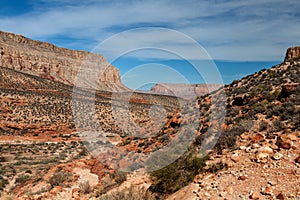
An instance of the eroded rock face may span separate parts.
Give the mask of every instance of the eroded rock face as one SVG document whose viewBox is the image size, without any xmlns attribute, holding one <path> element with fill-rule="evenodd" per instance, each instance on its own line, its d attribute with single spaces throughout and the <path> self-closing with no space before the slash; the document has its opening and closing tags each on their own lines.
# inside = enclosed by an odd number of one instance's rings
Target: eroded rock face
<svg viewBox="0 0 300 200">
<path fill-rule="evenodd" d="M 286 61 L 296 58 L 299 58 L 300 56 L 300 48 L 299 46 L 297 47 L 292 47 L 288 48 L 286 53 L 285 60 Z"/>
<path fill-rule="evenodd" d="M 158 83 L 153 86 L 150 91 L 151 93 L 167 95 L 175 96 L 187 99 L 194 98 L 197 96 L 201 96 L 211 92 L 218 89 L 222 87 L 224 85 L 218 84 L 182 84 L 164 83 Z"/>
<path fill-rule="evenodd" d="M 74 85 L 89 88 L 112 91 L 110 90 L 120 91 L 129 90 L 121 83 L 118 69 L 109 64 L 102 55 L 94 54 L 84 51 L 71 50 L 64 48 L 60 48 L 49 43 L 32 40 L 22 36 L 0 31 L 0 66 L 9 68 L 26 73 L 61 82 L 70 85 Z M 80 71 L 80 67 L 82 70 L 84 66 L 84 71 Z"/>
</svg>

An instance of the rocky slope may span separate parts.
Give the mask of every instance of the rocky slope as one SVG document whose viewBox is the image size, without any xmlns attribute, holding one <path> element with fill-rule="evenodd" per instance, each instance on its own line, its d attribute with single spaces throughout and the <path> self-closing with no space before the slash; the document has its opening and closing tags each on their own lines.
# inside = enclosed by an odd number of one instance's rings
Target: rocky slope
<svg viewBox="0 0 300 200">
<path fill-rule="evenodd" d="M 203 97 L 199 97 L 196 105 L 203 113 L 200 117 L 200 127 L 195 130 L 195 141 L 191 148 L 198 153 L 203 144 L 207 144 L 206 136 L 215 131 L 221 133 L 216 144 L 206 158 L 192 160 L 185 155 L 171 166 L 154 173 L 154 185 L 151 191 L 171 193 L 184 186 L 183 182 L 195 181 L 167 198 L 171 200 L 180 199 L 195 199 L 199 200 L 212 199 L 300 199 L 300 167 L 299 163 L 300 155 L 300 59 L 296 53 L 282 63 L 267 70 L 261 71 L 225 86 L 223 90 L 219 90 Z M 225 93 L 225 101 L 216 101 L 218 106 L 225 102 L 226 112 L 224 123 L 218 126 L 214 119 L 210 119 L 210 113 L 215 113 L 213 101 Z M 174 174 L 185 174 L 186 178 L 178 178 Z M 167 133 L 171 133 L 173 129 L 169 127 Z M 286 54 L 291 55 L 290 48 Z M 212 126 L 214 131 L 208 132 Z M 190 178 L 197 173 L 196 178 Z M 172 175 L 168 174 L 172 171 Z"/>
<path fill-rule="evenodd" d="M 10 33 L 0 31 L 0 66 L 6 67 L 12 69 L 52 80 L 71 85 L 79 85 L 88 88 L 93 88 L 101 90 L 128 91 L 128 89 L 121 83 L 118 69 L 107 63 L 102 55 L 98 55 L 83 51 L 78 51 L 60 48 L 49 43 L 32 40 L 20 35 L 17 35 Z M 87 75 L 76 80 L 80 68 L 85 66 L 84 73 Z M 94 78 L 97 84 L 91 84 L 89 79 Z M 93 77 L 97 71 L 100 77 Z"/>
<path fill-rule="evenodd" d="M 218 89 L 224 85 L 218 84 L 183 84 L 163 83 L 157 83 L 150 89 L 150 93 L 175 96 L 186 99 L 190 99 L 194 98 L 198 96 L 201 96 Z"/>
</svg>

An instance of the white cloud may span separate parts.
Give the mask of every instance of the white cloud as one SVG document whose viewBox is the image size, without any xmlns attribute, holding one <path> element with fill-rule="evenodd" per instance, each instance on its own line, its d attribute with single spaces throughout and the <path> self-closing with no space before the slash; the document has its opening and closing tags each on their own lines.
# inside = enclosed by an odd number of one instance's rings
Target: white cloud
<svg viewBox="0 0 300 200">
<path fill-rule="evenodd" d="M 181 31 L 195 39 L 208 50 L 214 59 L 237 60 L 268 60 L 281 59 L 284 50 L 291 45 L 296 45 L 300 38 L 300 23 L 298 11 L 300 7 L 299 1 L 267 0 L 237 1 L 215 1 L 217 2 L 192 0 L 188 1 L 128 1 L 124 2 L 116 1 L 105 1 L 87 0 L 83 4 L 78 0 L 73 1 L 69 0 L 32 1 L 34 9 L 22 15 L 11 17 L 0 16 L 0 29 L 7 31 L 23 34 L 29 37 L 45 40 L 55 36 L 63 36 L 90 41 L 89 47 L 98 45 L 94 41 L 103 41 L 108 37 L 120 31 L 141 26 L 162 26 Z M 156 33 L 150 32 L 144 34 L 143 38 L 136 37 L 132 42 L 133 47 L 146 38 L 157 38 L 157 44 L 163 44 L 169 48 L 187 49 L 189 47 L 181 41 Z M 191 58 L 195 58 L 194 49 L 189 49 Z M 125 41 L 120 41 L 114 47 L 122 46 Z M 148 57 L 150 56 L 137 54 L 136 56 Z M 87 45 L 86 42 L 78 45 Z"/>
</svg>

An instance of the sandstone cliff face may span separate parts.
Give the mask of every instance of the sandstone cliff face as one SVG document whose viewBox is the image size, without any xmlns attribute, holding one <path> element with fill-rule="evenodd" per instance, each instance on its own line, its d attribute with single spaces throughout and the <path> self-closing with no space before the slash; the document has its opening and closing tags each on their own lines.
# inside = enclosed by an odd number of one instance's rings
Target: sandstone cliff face
<svg viewBox="0 0 300 200">
<path fill-rule="evenodd" d="M 9 68 L 26 73 L 57 81 L 70 85 L 75 85 L 84 87 L 111 91 L 111 90 L 120 91 L 129 90 L 121 83 L 118 69 L 109 64 L 102 55 L 94 54 L 84 51 L 71 50 L 64 48 L 60 48 L 49 43 L 32 40 L 22 36 L 0 31 L 0 66 Z M 83 66 L 87 67 L 81 73 L 80 69 Z M 81 75 L 76 78 L 79 73 Z M 94 84 L 92 80 L 96 80 Z"/>
<path fill-rule="evenodd" d="M 292 59 L 299 58 L 300 56 L 300 48 L 299 46 L 297 47 L 292 47 L 288 48 L 286 53 L 285 60 L 286 61 Z"/>
<path fill-rule="evenodd" d="M 197 96 L 201 96 L 218 89 L 224 85 L 218 84 L 183 84 L 163 83 L 158 83 L 153 86 L 150 91 L 151 93 L 167 95 L 175 96 L 187 99 L 194 98 Z"/>
</svg>

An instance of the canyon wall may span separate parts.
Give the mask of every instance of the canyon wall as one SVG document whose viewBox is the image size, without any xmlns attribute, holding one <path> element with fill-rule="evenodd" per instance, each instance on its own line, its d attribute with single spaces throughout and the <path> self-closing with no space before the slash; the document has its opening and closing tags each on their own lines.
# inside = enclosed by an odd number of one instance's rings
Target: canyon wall
<svg viewBox="0 0 300 200">
<path fill-rule="evenodd" d="M 102 55 L 94 54 L 84 51 L 72 50 L 58 47 L 49 43 L 32 40 L 20 35 L 0 31 L 0 66 L 13 69 L 22 72 L 61 82 L 70 85 L 74 85 L 90 89 L 94 89 L 110 91 L 127 91 L 129 89 L 121 83 L 120 76 L 118 69 L 109 64 Z"/>
</svg>

